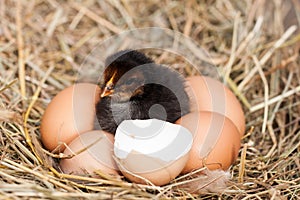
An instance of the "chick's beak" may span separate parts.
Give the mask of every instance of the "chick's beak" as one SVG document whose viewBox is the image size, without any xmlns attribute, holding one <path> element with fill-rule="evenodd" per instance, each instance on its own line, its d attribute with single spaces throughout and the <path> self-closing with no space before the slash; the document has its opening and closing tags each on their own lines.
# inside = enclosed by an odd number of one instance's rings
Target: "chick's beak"
<svg viewBox="0 0 300 200">
<path fill-rule="evenodd" d="M 101 98 L 108 96 L 109 96 L 115 91 L 112 89 L 107 88 L 109 87 L 105 87 L 100 96 L 101 96 Z"/>
<path fill-rule="evenodd" d="M 111 95 L 114 91 L 114 80 L 117 72 L 115 71 L 110 79 L 106 84 L 106 85 L 103 90 L 100 96 L 101 96 L 101 98 Z"/>
</svg>

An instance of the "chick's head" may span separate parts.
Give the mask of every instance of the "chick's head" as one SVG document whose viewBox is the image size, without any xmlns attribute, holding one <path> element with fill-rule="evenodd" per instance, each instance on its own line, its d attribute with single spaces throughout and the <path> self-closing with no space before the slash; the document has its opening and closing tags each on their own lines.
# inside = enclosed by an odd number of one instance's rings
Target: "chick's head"
<svg viewBox="0 0 300 200">
<path fill-rule="evenodd" d="M 132 97 L 136 98 L 143 94 L 143 85 L 145 82 L 145 74 L 143 70 L 140 70 L 140 66 L 148 64 L 154 62 L 143 54 L 139 52 L 130 50 L 125 50 L 112 55 L 106 59 L 106 68 L 104 72 L 104 77 L 103 81 L 101 85 L 102 92 L 101 94 L 101 98 L 107 97 L 111 97 L 112 100 L 120 102 L 129 101 Z"/>
</svg>

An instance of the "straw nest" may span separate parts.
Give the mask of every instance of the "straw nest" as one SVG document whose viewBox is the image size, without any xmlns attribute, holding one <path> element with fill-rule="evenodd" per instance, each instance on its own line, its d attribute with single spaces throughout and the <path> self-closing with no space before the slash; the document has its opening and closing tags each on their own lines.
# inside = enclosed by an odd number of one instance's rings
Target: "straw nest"
<svg viewBox="0 0 300 200">
<path fill-rule="evenodd" d="M 0 156 L 0 199 L 70 199 L 75 198 L 86 199 L 95 198 L 104 199 L 185 198 L 260 199 L 300 199 L 300 130 L 299 126 L 300 96 L 300 71 L 299 46 L 300 4 L 298 0 L 249 1 L 245 0 L 171 1 L 167 0 L 139 1 L 77 1 L 39 0 L 32 1 L 0 0 Z M 62 89 L 78 81 L 78 74 L 85 59 L 95 46 L 111 36 L 121 33 L 122 31 L 154 26 L 166 28 L 180 32 L 192 39 L 211 56 L 210 63 L 218 68 L 224 80 L 239 98 L 245 112 L 247 124 L 247 132 L 243 138 L 239 157 L 230 170 L 230 180 L 224 190 L 218 193 L 203 189 L 199 194 L 181 188 L 182 180 L 160 187 L 134 184 L 117 177 L 111 177 L 99 172 L 100 178 L 93 178 L 86 176 L 63 175 L 52 166 L 57 156 L 42 148 L 39 129 L 41 116 L 50 100 Z M 186 67 L 184 61 L 174 58 L 167 53 L 153 54 L 154 58 L 161 63 L 167 63 L 189 76 L 197 73 Z M 198 51 L 197 46 L 190 46 L 193 51 Z"/>
</svg>

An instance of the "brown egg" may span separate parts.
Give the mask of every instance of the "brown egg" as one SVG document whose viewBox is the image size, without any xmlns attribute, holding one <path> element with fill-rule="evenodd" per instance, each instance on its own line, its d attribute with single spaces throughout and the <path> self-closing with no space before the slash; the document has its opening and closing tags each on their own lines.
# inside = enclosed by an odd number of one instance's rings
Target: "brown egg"
<svg viewBox="0 0 300 200">
<path fill-rule="evenodd" d="M 187 173 L 205 166 L 211 170 L 220 169 L 227 170 L 236 159 L 240 148 L 240 135 L 238 130 L 236 126 L 228 118 L 221 114 L 207 111 L 202 111 L 198 112 L 193 112 L 186 115 L 179 119 L 176 123 L 181 125 L 186 128 L 192 133 L 194 138 L 193 143 L 191 150 L 189 154 L 189 159 L 182 172 L 183 173 Z"/>
<path fill-rule="evenodd" d="M 112 134 L 99 130 L 94 130 L 96 131 L 91 131 L 81 134 L 71 142 L 65 150 L 63 155 L 76 155 L 71 158 L 62 159 L 60 162 L 60 167 L 64 173 L 80 175 L 88 173 L 89 174 L 93 174 L 94 171 L 97 170 L 101 171 L 107 174 L 118 174 L 116 165 L 112 157 L 113 151 L 114 136 Z"/>
<path fill-rule="evenodd" d="M 99 100 L 100 89 L 97 85 L 93 84 L 85 83 L 80 83 L 71 86 L 63 90 L 56 95 L 52 100 L 46 109 L 44 114 L 42 118 L 40 130 L 41 132 L 41 138 L 44 145 L 48 150 L 58 152 L 62 152 L 65 148 L 65 144 L 67 144 L 77 137 L 81 133 L 92 130 L 94 126 L 95 112 L 95 105 Z"/>
<path fill-rule="evenodd" d="M 245 118 L 244 113 L 240 104 L 235 95 L 225 86 L 220 82 L 209 77 L 200 76 L 187 77 L 187 91 L 190 97 L 191 105 L 191 111 L 209 111 L 219 113 L 224 115 L 230 119 L 237 127 L 240 133 L 241 138 L 244 134 L 245 130 Z"/>
</svg>

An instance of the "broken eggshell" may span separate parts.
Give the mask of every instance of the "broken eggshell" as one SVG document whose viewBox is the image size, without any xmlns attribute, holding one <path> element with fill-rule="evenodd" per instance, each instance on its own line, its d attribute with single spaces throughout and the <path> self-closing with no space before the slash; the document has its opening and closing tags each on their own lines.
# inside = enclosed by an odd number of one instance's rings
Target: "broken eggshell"
<svg viewBox="0 0 300 200">
<path fill-rule="evenodd" d="M 117 159 L 117 164 L 125 177 L 136 183 L 141 183 L 145 184 L 147 180 L 156 185 L 163 185 L 168 183 L 180 174 L 188 159 L 193 140 L 192 135 L 187 129 L 181 126 L 164 121 L 155 119 L 148 119 L 146 120 L 126 120 L 121 123 L 117 129 L 115 137 L 114 149 L 114 153 Z"/>
</svg>

